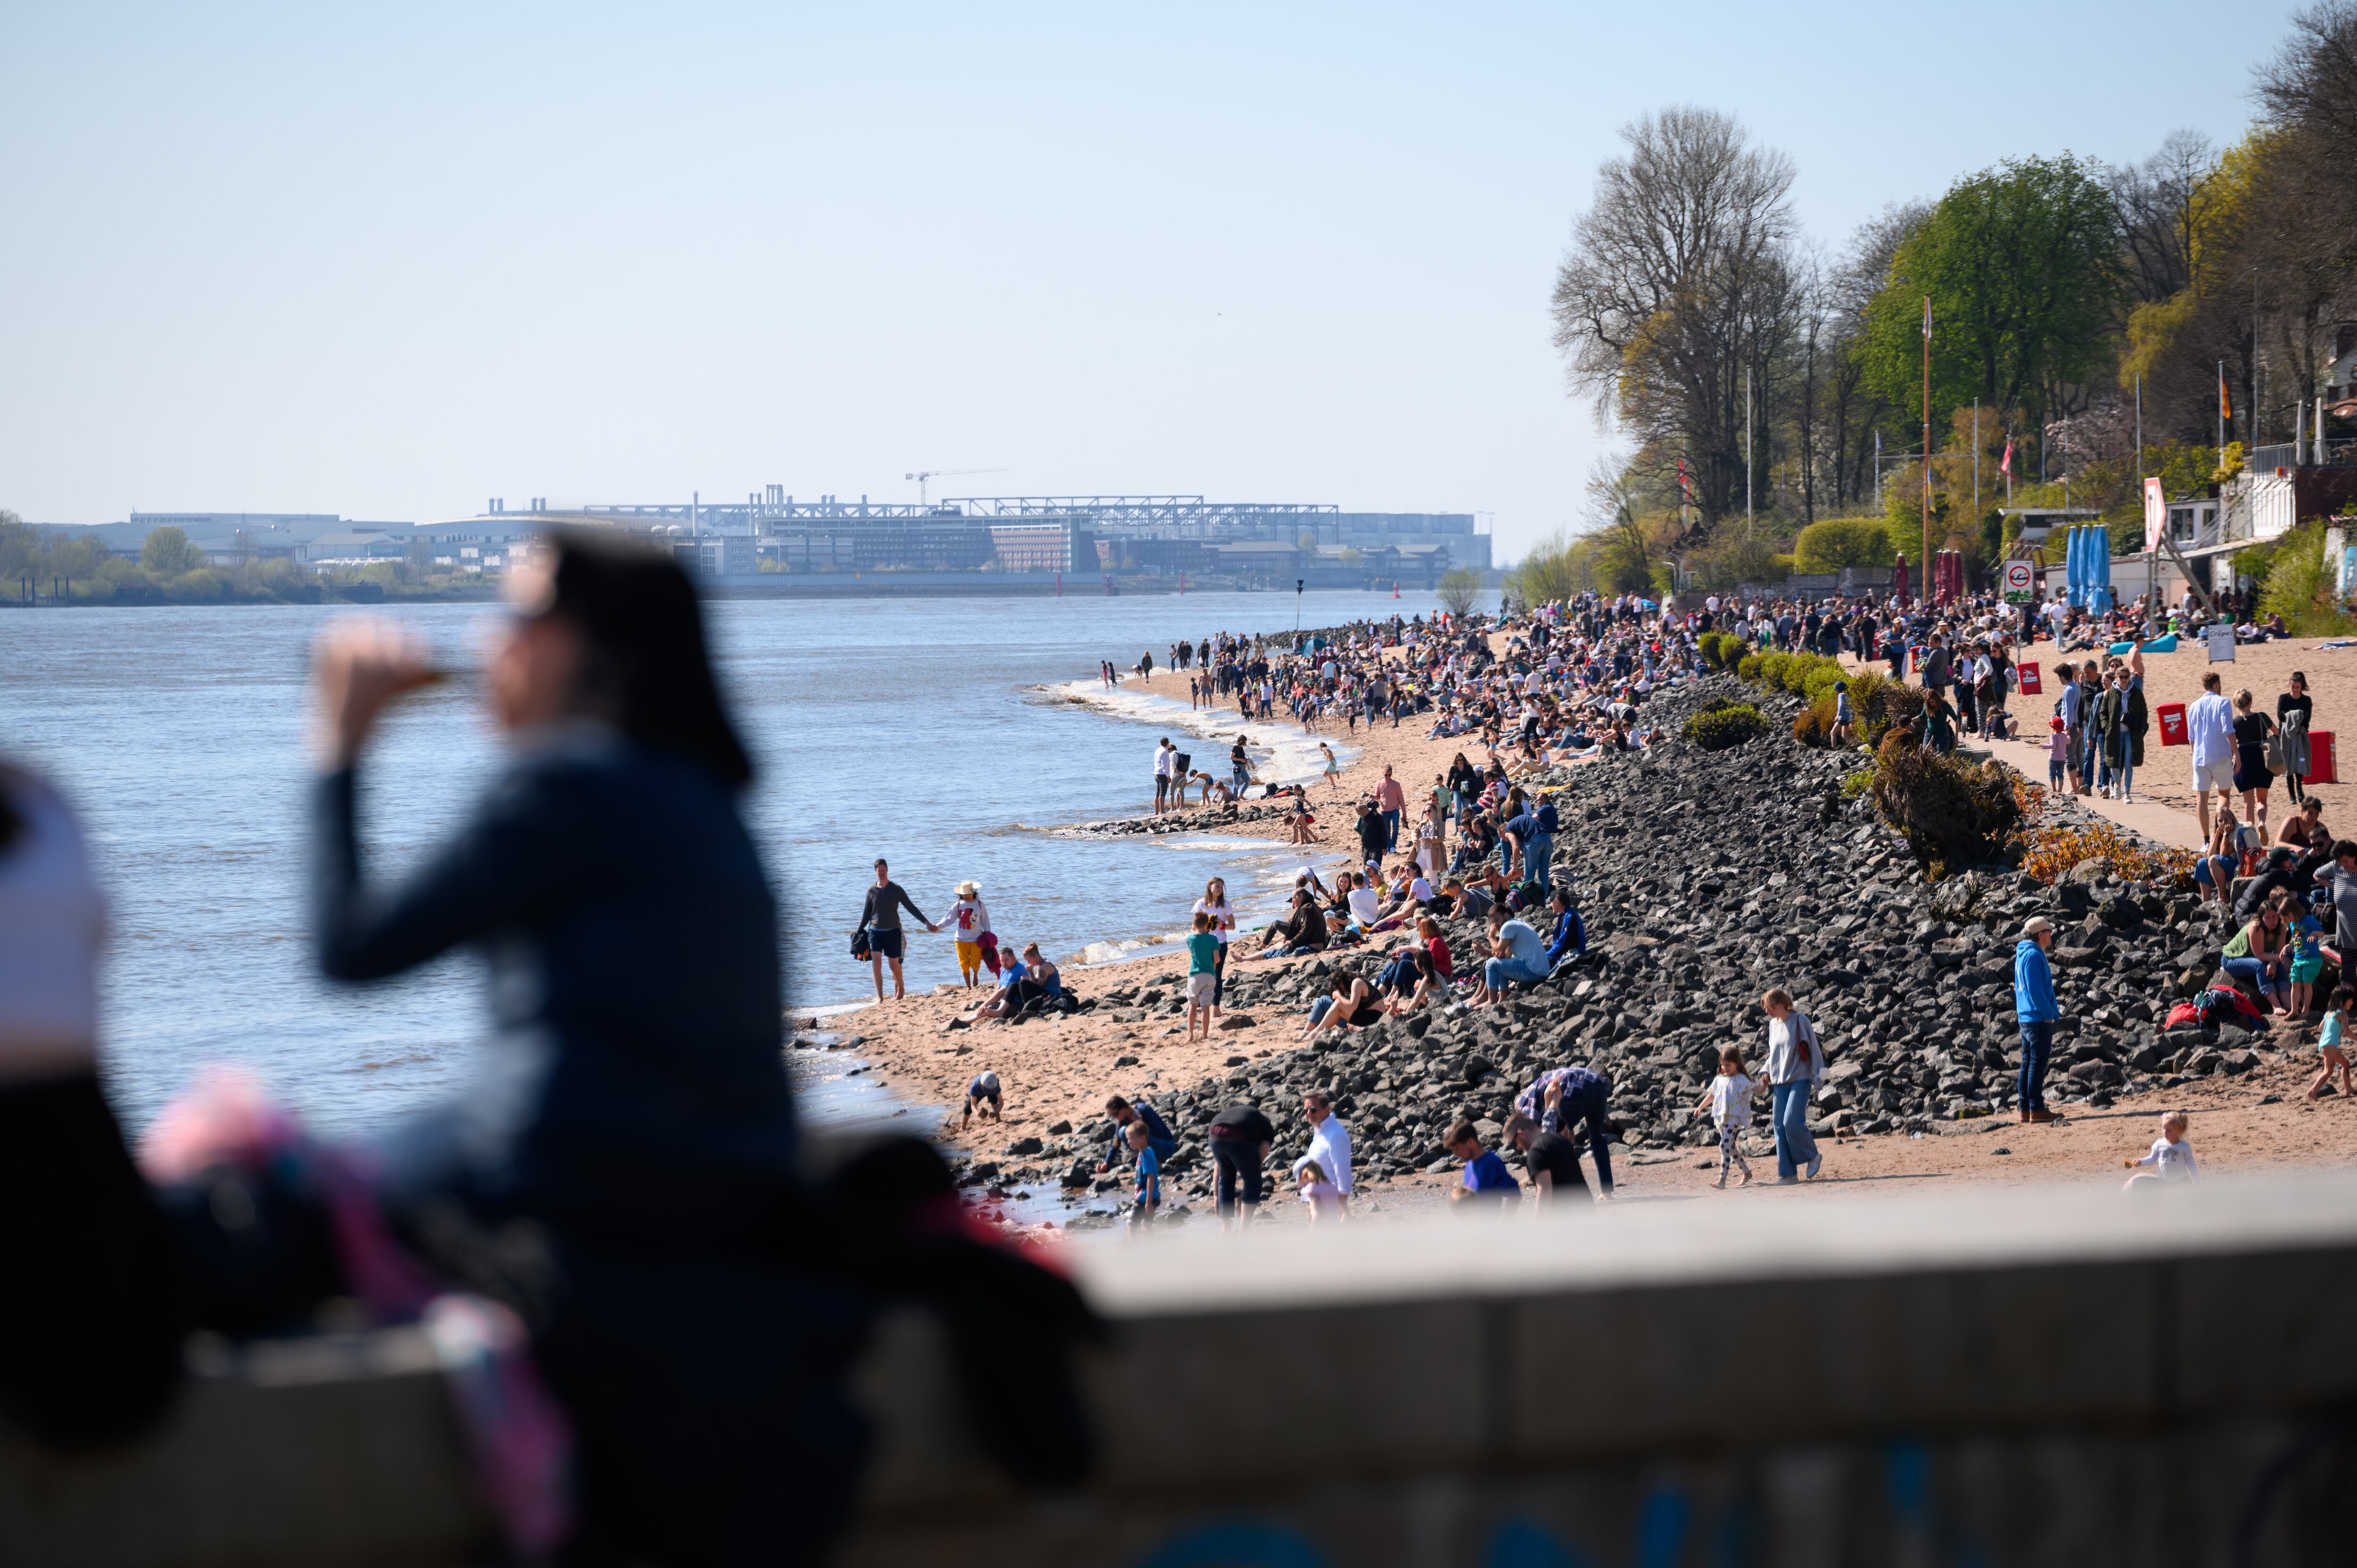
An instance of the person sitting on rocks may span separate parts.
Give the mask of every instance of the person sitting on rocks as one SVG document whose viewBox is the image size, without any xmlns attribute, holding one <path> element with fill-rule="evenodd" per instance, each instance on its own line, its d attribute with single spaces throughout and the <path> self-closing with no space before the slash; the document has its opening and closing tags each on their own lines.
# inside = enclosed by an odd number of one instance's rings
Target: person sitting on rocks
<svg viewBox="0 0 2357 1568">
<path fill-rule="evenodd" d="M 1394 983 L 1384 1011 L 1391 1015 L 1408 1015 L 1428 1005 L 1445 1004 L 1448 999 L 1447 982 L 1438 972 L 1429 953 L 1421 949 L 1411 949 L 1405 956 L 1405 961 Z"/>
<path fill-rule="evenodd" d="M 1553 890 L 1550 901 L 1554 918 L 1553 934 L 1545 950 L 1545 961 L 1550 972 L 1564 962 L 1574 961 L 1584 956 L 1587 950 L 1587 935 L 1582 918 L 1575 907 L 1571 888 L 1558 884 Z"/>
<path fill-rule="evenodd" d="M 1323 950 L 1329 944 L 1329 931 L 1325 917 L 1310 889 L 1302 886 L 1294 893 L 1289 918 L 1274 924 L 1262 942 L 1262 956 L 1289 957 L 1301 956 Z"/>
<path fill-rule="evenodd" d="M 2255 918 L 2279 892 L 2288 892 L 2296 887 L 2291 868 L 2298 856 L 2295 849 L 2280 844 L 2268 851 L 2261 870 L 2246 883 L 2241 893 L 2233 900 L 2234 916 L 2239 922 L 2246 923 Z"/>
<path fill-rule="evenodd" d="M 1350 969 L 1337 969 L 1326 982 L 1330 993 L 1310 1003 L 1310 1019 L 1301 1026 L 1301 1041 L 1329 1031 L 1338 1035 L 1350 1028 L 1372 1028 L 1383 1020 L 1383 997 L 1366 981 Z"/>
<path fill-rule="evenodd" d="M 1510 918 L 1502 901 L 1491 908 L 1488 918 L 1493 957 L 1485 963 L 1481 980 L 1468 1004 L 1476 1007 L 1487 1006 L 1502 996 L 1504 985 L 1512 983 L 1534 983 L 1546 978 L 1548 972 L 1544 958 L 1544 944 L 1535 929 L 1520 918 Z"/>
</svg>

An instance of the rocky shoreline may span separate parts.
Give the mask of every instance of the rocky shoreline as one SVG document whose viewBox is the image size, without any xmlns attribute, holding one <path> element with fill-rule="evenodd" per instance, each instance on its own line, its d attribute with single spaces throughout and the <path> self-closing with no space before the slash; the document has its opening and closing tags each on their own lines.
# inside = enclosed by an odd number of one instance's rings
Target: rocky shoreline
<svg viewBox="0 0 2357 1568">
<path fill-rule="evenodd" d="M 1975 870 L 1931 886 L 1905 843 L 1844 780 L 1864 759 L 1798 743 L 1789 733 L 1794 701 L 1768 699 L 1769 732 L 1727 750 L 1703 751 L 1675 737 L 1685 717 L 1715 701 L 1760 699 L 1733 677 L 1715 677 L 1656 697 L 1648 709 L 1668 736 L 1650 753 L 1544 772 L 1562 817 L 1552 872 L 1574 886 L 1590 934 L 1590 955 L 1494 1009 L 1449 1008 L 1300 1047 L 1229 1051 L 1222 1069 L 1152 1095 L 1180 1141 L 1166 1169 L 1183 1178 L 1205 1164 L 1201 1142 L 1210 1117 L 1240 1100 L 1255 1102 L 1278 1128 L 1280 1149 L 1306 1142 L 1297 1097 L 1312 1086 L 1329 1090 L 1354 1133 L 1361 1175 L 1380 1179 L 1447 1166 L 1442 1131 L 1461 1115 L 1494 1140 L 1518 1090 L 1545 1068 L 1584 1061 L 1609 1078 L 1614 1140 L 1638 1165 L 1714 1141 L 1708 1124 L 1687 1114 L 1728 1042 L 1756 1054 L 1764 1025 L 1756 996 L 1782 984 L 1816 1023 L 1832 1064 L 1812 1121 L 1824 1133 L 1895 1134 L 1986 1130 L 2011 1087 L 2019 1059 L 2011 982 L 2014 934 L 2034 914 L 2061 928 L 2052 957 L 2064 1020 L 2057 1028 L 2049 1098 L 2099 1108 L 2120 1095 L 2257 1066 L 2255 1054 L 2205 1028 L 2161 1029 L 2169 1003 L 2207 983 L 2226 929 L 2187 893 L 2116 881 L 2090 861 L 2051 887 L 2023 873 Z M 1107 1191 L 1117 1180 L 1095 1171 L 1111 1123 L 1068 1118 L 970 1166 L 969 1184 L 1040 1183 Z M 1339 966 L 1372 975 L 1378 953 L 1351 948 L 1282 966 L 1231 965 L 1229 1028 L 1296 1018 Z M 1096 994 L 1088 1010 L 1137 1028 L 1183 1020 L 1178 973 L 1163 970 Z M 1479 922 L 1442 923 L 1460 965 L 1479 961 Z M 2055 800 L 2045 821 L 2070 820 L 2076 803 Z"/>
</svg>

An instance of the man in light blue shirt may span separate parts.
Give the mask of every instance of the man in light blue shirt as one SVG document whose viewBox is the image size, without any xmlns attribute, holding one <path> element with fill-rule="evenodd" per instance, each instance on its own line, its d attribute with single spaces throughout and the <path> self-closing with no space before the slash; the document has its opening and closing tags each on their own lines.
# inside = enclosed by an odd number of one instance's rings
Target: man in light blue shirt
<svg viewBox="0 0 2357 1568">
<path fill-rule="evenodd" d="M 2212 670 L 2202 676 L 2204 694 L 2191 704 L 2187 720 L 2188 735 L 2192 749 L 2193 787 L 2196 794 L 2199 822 L 2205 843 L 2212 834 L 2211 790 L 2216 790 L 2222 807 L 2233 799 L 2236 741 L 2232 703 L 2222 694 L 2220 675 Z"/>
<path fill-rule="evenodd" d="M 1520 918 L 1509 918 L 1502 902 L 1491 909 L 1489 917 L 1493 956 L 1484 966 L 1482 983 L 1468 1004 L 1480 1007 L 1494 1001 L 1507 983 L 1517 981 L 1529 983 L 1545 979 L 1548 973 L 1544 941 L 1536 929 Z"/>
</svg>

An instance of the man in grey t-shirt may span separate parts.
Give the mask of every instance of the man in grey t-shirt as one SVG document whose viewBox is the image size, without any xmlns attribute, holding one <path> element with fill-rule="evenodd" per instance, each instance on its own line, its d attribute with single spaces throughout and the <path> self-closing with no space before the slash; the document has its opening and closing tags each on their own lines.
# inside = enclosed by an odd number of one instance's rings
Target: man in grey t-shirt
<svg viewBox="0 0 2357 1568">
<path fill-rule="evenodd" d="M 940 927 L 928 919 L 910 901 L 903 889 L 889 878 L 888 863 L 880 858 L 874 862 L 875 884 L 866 893 L 859 925 L 866 933 L 877 1001 L 883 1001 L 883 968 L 889 962 L 896 1000 L 905 997 L 902 969 L 903 943 L 899 911 L 904 908 L 931 932 L 938 932 Z"/>
</svg>

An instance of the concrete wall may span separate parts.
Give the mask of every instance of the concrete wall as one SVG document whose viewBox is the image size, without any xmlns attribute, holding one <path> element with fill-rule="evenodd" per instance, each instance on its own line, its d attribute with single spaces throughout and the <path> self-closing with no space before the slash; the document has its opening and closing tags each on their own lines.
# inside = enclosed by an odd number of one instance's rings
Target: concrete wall
<svg viewBox="0 0 2357 1568">
<path fill-rule="evenodd" d="M 1733 1196 L 1712 1202 L 1630 1203 L 1555 1222 L 1447 1222 L 1093 1246 L 1077 1254 L 1082 1283 L 1120 1327 L 1119 1342 L 1089 1369 L 1107 1461 L 1096 1485 L 1061 1497 L 1018 1498 L 979 1464 L 940 1398 L 947 1379 L 937 1335 L 916 1318 L 888 1324 L 863 1376 L 883 1437 L 864 1523 L 845 1556 L 855 1564 L 1385 1563 L 1545 1568 L 1575 1564 L 2345 1561 L 2341 1486 L 2357 1452 L 2341 1413 L 2357 1408 L 2357 1345 L 2340 1322 L 2357 1283 L 2357 1179 L 2337 1176 L 2124 1196 L 2112 1190 Z M 0 1455 L 0 1563 L 454 1562 L 480 1538 L 431 1401 L 397 1360 L 375 1375 L 264 1388 L 251 1375 L 209 1380 L 178 1428 L 141 1455 L 89 1468 Z M 308 1530 L 312 1551 L 279 1549 Z"/>
</svg>

